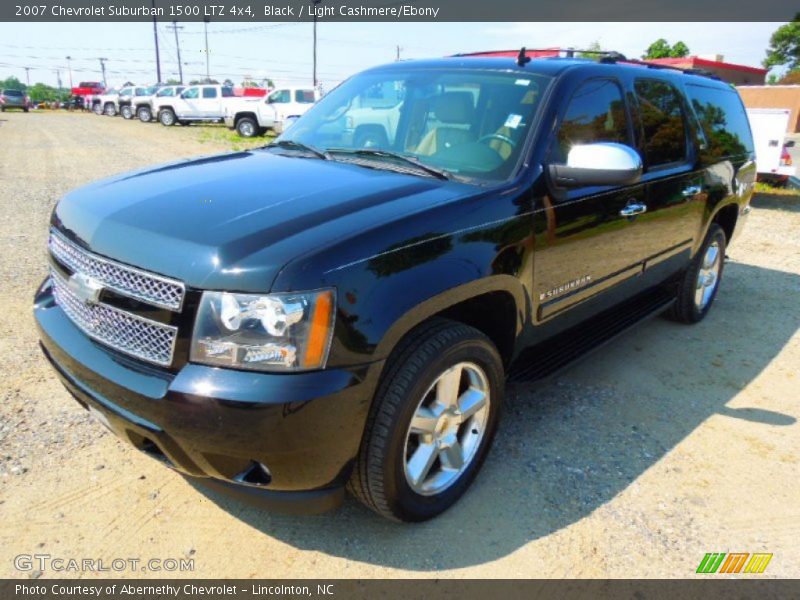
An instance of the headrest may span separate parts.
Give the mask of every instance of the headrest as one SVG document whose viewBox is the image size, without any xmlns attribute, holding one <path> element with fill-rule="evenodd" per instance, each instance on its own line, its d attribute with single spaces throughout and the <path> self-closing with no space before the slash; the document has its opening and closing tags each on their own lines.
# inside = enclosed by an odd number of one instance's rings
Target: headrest
<svg viewBox="0 0 800 600">
<path fill-rule="evenodd" d="M 434 100 L 433 113 L 436 119 L 444 123 L 452 123 L 463 124 L 472 123 L 475 110 L 473 102 L 473 96 L 470 92 L 462 91 L 444 92 Z"/>
</svg>

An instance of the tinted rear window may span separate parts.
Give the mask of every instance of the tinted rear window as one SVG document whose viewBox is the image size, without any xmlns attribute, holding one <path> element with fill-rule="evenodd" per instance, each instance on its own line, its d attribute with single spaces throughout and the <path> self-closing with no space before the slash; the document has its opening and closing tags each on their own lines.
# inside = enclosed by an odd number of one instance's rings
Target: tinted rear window
<svg viewBox="0 0 800 600">
<path fill-rule="evenodd" d="M 23 96 L 22 92 L 19 90 L 3 90 L 3 94 L 7 96 L 12 96 L 19 97 Z"/>
<path fill-rule="evenodd" d="M 686 89 L 708 145 L 706 153 L 715 158 L 731 156 L 752 152 L 754 147 L 747 117 L 739 95 L 733 90 L 704 86 L 693 84 L 687 84 Z"/>
</svg>

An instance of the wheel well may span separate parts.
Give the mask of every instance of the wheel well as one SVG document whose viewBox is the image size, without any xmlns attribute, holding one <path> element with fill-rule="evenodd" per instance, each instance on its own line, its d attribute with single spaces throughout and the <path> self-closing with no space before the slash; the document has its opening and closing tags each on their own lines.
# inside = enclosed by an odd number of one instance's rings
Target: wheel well
<svg viewBox="0 0 800 600">
<path fill-rule="evenodd" d="M 713 218 L 713 222 L 718 224 L 723 230 L 726 236 L 726 239 L 729 243 L 732 238 L 735 228 L 738 216 L 738 205 L 734 204 L 723 207 Z"/>
<path fill-rule="evenodd" d="M 239 121 L 243 118 L 249 117 L 255 121 L 258 127 L 258 121 L 255 113 L 251 112 L 244 112 L 242 113 L 237 113 L 234 120 L 234 125 L 238 125 Z"/>
<path fill-rule="evenodd" d="M 510 293 L 498 291 L 484 294 L 471 298 L 449 307 L 434 316 L 451 319 L 476 328 L 490 338 L 497 348 L 506 366 L 510 363 L 512 357 L 516 335 L 516 307 L 514 298 Z"/>
</svg>

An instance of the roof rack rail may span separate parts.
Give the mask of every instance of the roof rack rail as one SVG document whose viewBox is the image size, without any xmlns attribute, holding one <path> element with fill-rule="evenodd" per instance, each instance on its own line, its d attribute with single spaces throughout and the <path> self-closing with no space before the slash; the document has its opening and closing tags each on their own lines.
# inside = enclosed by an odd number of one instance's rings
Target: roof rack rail
<svg viewBox="0 0 800 600">
<path fill-rule="evenodd" d="M 621 53 L 611 50 L 584 49 L 551 47 L 547 48 L 530 48 L 522 47 L 516 56 L 517 65 L 524 66 L 532 59 L 528 54 L 539 54 L 538 58 L 574 58 L 578 56 L 588 58 L 597 57 L 598 62 L 605 64 L 627 63 L 654 69 L 663 69 L 676 71 L 688 74 L 698 75 L 717 80 L 721 80 L 719 76 L 712 72 L 695 68 L 684 68 L 673 65 L 660 64 L 627 57 Z M 466 57 L 511 52 L 510 50 L 498 50 L 496 51 L 487 51 L 455 54 L 454 57 Z"/>
</svg>

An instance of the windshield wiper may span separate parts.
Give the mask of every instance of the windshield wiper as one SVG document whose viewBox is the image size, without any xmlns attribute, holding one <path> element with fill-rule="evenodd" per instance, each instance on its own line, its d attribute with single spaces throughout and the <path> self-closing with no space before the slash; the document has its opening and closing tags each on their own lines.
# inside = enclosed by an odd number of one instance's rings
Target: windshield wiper
<svg viewBox="0 0 800 600">
<path fill-rule="evenodd" d="M 439 179 L 448 180 L 451 178 L 450 174 L 446 171 L 429 166 L 420 162 L 418 158 L 385 150 L 364 148 L 360 149 L 336 148 L 331 148 L 327 150 L 328 154 L 336 153 L 392 159 L 408 164 L 433 176 Z"/>
<path fill-rule="evenodd" d="M 310 145 L 290 139 L 283 139 L 270 143 L 265 147 L 275 147 L 287 149 L 304 151 L 324 160 L 328 160 L 329 156 L 324 152 Z"/>
</svg>

